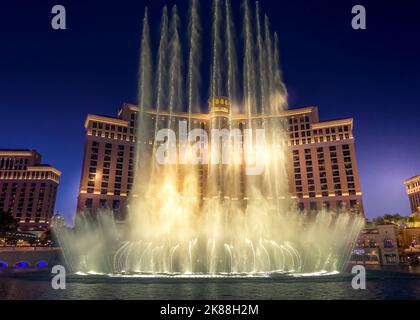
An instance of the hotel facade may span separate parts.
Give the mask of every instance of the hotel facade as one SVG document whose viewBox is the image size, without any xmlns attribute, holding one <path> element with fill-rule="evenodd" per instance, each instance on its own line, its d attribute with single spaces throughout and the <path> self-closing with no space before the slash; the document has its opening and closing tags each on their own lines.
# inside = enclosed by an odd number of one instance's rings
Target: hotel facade
<svg viewBox="0 0 420 320">
<path fill-rule="evenodd" d="M 405 181 L 406 191 L 409 198 L 410 205 L 412 213 L 420 213 L 420 175 L 419 175 Z"/>
<path fill-rule="evenodd" d="M 11 213 L 19 222 L 19 229 L 22 231 L 45 231 L 49 228 L 51 219 L 54 213 L 55 203 L 61 172 L 52 166 L 42 164 L 42 157 L 36 150 L 0 150 L 0 210 Z"/>
<path fill-rule="evenodd" d="M 281 118 L 283 124 L 287 127 L 289 167 L 288 169 L 290 197 L 295 200 L 300 211 L 317 211 L 325 208 L 335 211 L 346 209 L 363 216 L 362 193 L 359 180 L 353 131 L 353 119 L 344 119 L 320 122 L 317 106 L 283 111 L 279 114 L 271 117 Z M 137 105 L 124 104 L 115 118 L 89 114 L 85 122 L 86 138 L 78 204 L 78 210 L 95 212 L 102 208 L 112 208 L 117 216 L 124 220 L 129 197 L 133 188 L 135 165 L 136 125 L 140 109 Z M 225 98 L 219 98 L 210 103 L 209 113 L 201 114 L 176 113 L 171 115 L 178 121 L 194 121 L 194 126 L 208 131 L 214 127 L 214 122 L 223 123 L 232 122 L 237 128 L 249 121 L 244 114 L 229 115 L 229 101 Z M 151 123 L 158 121 L 167 121 L 168 113 L 149 110 L 145 112 Z M 268 116 L 256 116 L 251 121 L 260 121 Z"/>
</svg>

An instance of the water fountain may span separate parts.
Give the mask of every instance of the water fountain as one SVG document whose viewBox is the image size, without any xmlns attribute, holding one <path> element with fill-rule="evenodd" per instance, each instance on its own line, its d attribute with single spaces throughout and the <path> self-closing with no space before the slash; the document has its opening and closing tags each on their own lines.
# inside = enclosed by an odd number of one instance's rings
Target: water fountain
<svg viewBox="0 0 420 320">
<path fill-rule="evenodd" d="M 206 64 L 202 61 L 202 27 L 200 23 L 198 0 L 191 0 L 187 42 L 187 55 L 183 54 L 180 19 L 176 5 L 169 16 L 166 6 L 163 10 L 157 54 L 153 60 L 147 9 L 143 22 L 143 33 L 141 43 L 138 102 L 141 107 L 138 115 L 137 146 L 137 170 L 125 233 L 118 229 L 111 211 L 106 210 L 96 216 L 79 213 L 74 231 L 59 234 L 67 264 L 74 272 L 163 276 L 168 275 L 196 276 L 200 275 L 223 276 L 245 275 L 250 276 L 289 273 L 293 274 L 342 271 L 345 266 L 354 241 L 363 225 L 363 219 L 346 212 L 335 213 L 324 210 L 312 215 L 300 213 L 290 195 L 287 172 L 287 128 L 280 113 L 287 108 L 287 93 L 279 64 L 279 37 L 271 32 L 268 16 L 262 16 L 259 4 L 252 10 L 247 0 L 243 4 L 243 40 L 241 45 L 236 45 L 238 39 L 230 1 L 214 0 L 212 6 L 211 61 Z M 186 115 L 188 131 L 201 128 L 194 116 L 201 108 L 201 69 L 209 67 L 211 79 L 209 87 L 210 117 L 208 129 L 245 130 L 265 130 L 265 143 L 262 152 L 257 152 L 257 145 L 245 148 L 238 153 L 230 152 L 228 163 L 160 165 L 157 160 L 157 153 L 162 144 L 154 138 L 163 129 L 179 130 L 177 116 L 181 111 Z M 264 162 L 264 172 L 258 176 L 244 174 L 244 166 L 236 161 L 238 157 L 250 165 L 258 158 Z M 224 101 L 227 108 L 223 111 L 213 109 L 217 101 Z M 196 141 L 187 141 L 184 146 L 187 153 L 192 151 Z M 213 157 L 220 150 L 210 150 L 208 157 Z M 150 118 L 150 109 L 155 114 L 156 118 Z M 165 114 L 161 121 L 158 114 Z"/>
</svg>

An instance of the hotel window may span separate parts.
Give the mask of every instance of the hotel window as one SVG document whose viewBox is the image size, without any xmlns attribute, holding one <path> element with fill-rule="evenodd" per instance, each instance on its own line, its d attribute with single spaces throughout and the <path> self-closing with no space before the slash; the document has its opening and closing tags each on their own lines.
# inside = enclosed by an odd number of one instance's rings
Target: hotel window
<svg viewBox="0 0 420 320">
<path fill-rule="evenodd" d="M 107 206 L 107 200 L 105 199 L 100 199 L 100 207 L 102 208 L 106 208 Z"/>
<path fill-rule="evenodd" d="M 358 205 L 357 200 L 350 200 L 350 206 L 352 209 L 357 208 Z"/>
<path fill-rule="evenodd" d="M 336 208 L 339 210 L 344 208 L 344 204 L 343 201 L 337 201 L 336 204 Z"/>
<path fill-rule="evenodd" d="M 310 202 L 310 210 L 314 211 L 317 210 L 317 203 L 315 202 Z"/>
<path fill-rule="evenodd" d="M 335 190 L 340 190 L 341 188 L 341 184 L 335 184 L 334 187 Z"/>
<path fill-rule="evenodd" d="M 114 200 L 113 203 L 112 207 L 114 210 L 118 210 L 120 207 L 120 201 L 118 200 Z"/>
<path fill-rule="evenodd" d="M 94 189 L 92 188 L 88 188 L 87 191 L 88 194 L 93 194 L 94 193 Z"/>
<path fill-rule="evenodd" d="M 391 239 L 385 239 L 384 242 L 384 247 L 387 248 L 394 248 L 395 244 L 394 246 L 394 241 Z"/>
<path fill-rule="evenodd" d="M 354 182 L 354 177 L 350 176 L 351 177 L 347 177 L 347 181 L 350 182 Z"/>
<path fill-rule="evenodd" d="M 112 149 L 112 145 L 113 144 L 107 143 L 105 147 L 107 148 L 105 149 Z"/>
<path fill-rule="evenodd" d="M 320 178 L 320 183 L 323 184 L 327 184 L 327 179 L 326 178 L 322 178 L 321 180 Z M 327 188 L 327 187 L 326 185 L 324 190 L 328 189 Z"/>
<path fill-rule="evenodd" d="M 85 207 L 88 209 L 92 209 L 93 205 L 93 199 L 86 199 L 85 203 Z"/>
<path fill-rule="evenodd" d="M 298 211 L 303 212 L 304 210 L 304 203 L 298 203 L 297 206 Z"/>
</svg>

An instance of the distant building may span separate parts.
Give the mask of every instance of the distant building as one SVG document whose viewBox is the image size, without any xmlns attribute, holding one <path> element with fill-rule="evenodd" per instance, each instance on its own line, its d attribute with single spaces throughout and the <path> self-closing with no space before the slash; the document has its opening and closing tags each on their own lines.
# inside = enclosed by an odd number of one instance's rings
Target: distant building
<svg viewBox="0 0 420 320">
<path fill-rule="evenodd" d="M 400 263 L 398 238 L 399 236 L 399 228 L 394 224 L 390 223 L 390 224 L 379 225 L 371 228 L 365 228 L 360 234 L 356 242 L 355 247 L 350 259 L 350 264 L 365 265 L 384 265 L 388 266 L 397 265 Z"/>
<path fill-rule="evenodd" d="M 22 231 L 44 231 L 48 229 L 54 212 L 57 191 L 61 172 L 52 166 L 41 164 L 42 157 L 37 151 L 23 150 L 0 150 L 0 210 L 12 213 L 15 218 L 19 220 L 19 229 Z"/>
<path fill-rule="evenodd" d="M 348 119 L 320 122 L 317 107 L 310 107 L 301 109 L 287 110 L 275 116 L 282 119 L 289 132 L 289 176 L 291 197 L 297 200 L 299 209 L 303 211 L 320 210 L 325 207 L 331 210 L 347 209 L 357 214 L 363 215 L 362 193 L 359 180 L 353 132 L 353 119 Z M 78 209 L 96 212 L 102 207 L 112 208 L 119 217 L 124 218 L 126 211 L 127 199 L 133 187 L 137 115 L 140 109 L 137 105 L 124 104 L 116 118 L 89 114 L 85 122 L 86 136 L 84 156 L 78 201 Z M 230 121 L 235 128 L 244 128 L 248 120 L 245 114 L 237 114 L 230 116 L 230 104 L 228 99 L 220 97 L 210 103 L 210 112 L 201 114 L 175 113 L 171 115 L 177 121 L 192 121 L 194 125 L 209 131 L 216 118 L 221 120 L 217 123 L 224 125 Z M 145 111 L 152 124 L 169 118 L 166 112 L 158 113 L 153 110 Z M 260 122 L 264 119 L 264 115 L 256 115 L 251 118 L 254 123 Z M 201 193 L 204 201 L 206 196 L 206 189 L 202 187 Z M 148 145 L 152 145 L 154 141 L 143 141 Z M 206 180 L 203 168 L 201 179 Z"/>
<path fill-rule="evenodd" d="M 420 212 L 420 175 L 411 178 L 405 181 L 406 191 L 409 198 L 411 210 L 412 210 L 412 213 Z"/>
</svg>

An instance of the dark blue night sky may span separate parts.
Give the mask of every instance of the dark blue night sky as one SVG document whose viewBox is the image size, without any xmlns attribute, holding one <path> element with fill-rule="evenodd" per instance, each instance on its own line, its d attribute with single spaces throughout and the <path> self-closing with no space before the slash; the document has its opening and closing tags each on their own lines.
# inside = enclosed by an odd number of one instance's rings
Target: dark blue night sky
<svg viewBox="0 0 420 320">
<path fill-rule="evenodd" d="M 261 5 L 270 17 L 273 30 L 279 32 L 282 65 L 292 107 L 319 106 L 321 120 L 354 117 L 358 160 L 366 213 L 369 218 L 388 213 L 410 214 L 409 206 L 403 183 L 405 179 L 420 173 L 419 109 L 420 93 L 420 3 L 416 1 L 344 1 L 262 0 Z M 145 4 L 150 7 L 153 38 L 157 39 L 161 7 L 178 3 L 185 27 L 188 1 L 140 1 L 58 0 L 50 1 L 10 0 L 0 2 L 0 105 L 1 109 L 0 148 L 21 149 L 36 149 L 44 156 L 44 160 L 63 171 L 56 209 L 70 220 L 75 210 L 82 161 L 84 137 L 84 121 L 88 113 L 114 115 L 123 102 L 136 102 L 138 59 L 142 17 Z M 51 27 L 51 8 L 58 3 L 67 8 L 68 31 L 54 31 Z M 351 8 L 357 4 L 365 5 L 367 12 L 367 30 L 357 32 L 351 28 Z M 201 1 L 206 29 L 210 23 L 210 1 Z M 203 69 L 203 78 L 208 79 L 208 71 Z M 237 11 L 241 1 L 233 1 Z M 203 90 L 204 99 L 207 92 Z"/>
</svg>

